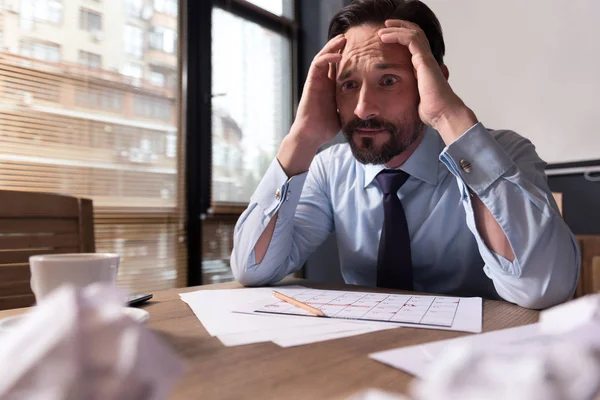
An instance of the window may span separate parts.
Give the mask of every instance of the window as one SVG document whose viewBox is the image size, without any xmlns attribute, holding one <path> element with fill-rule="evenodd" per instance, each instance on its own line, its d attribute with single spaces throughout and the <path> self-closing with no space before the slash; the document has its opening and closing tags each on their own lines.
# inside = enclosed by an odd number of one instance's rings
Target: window
<svg viewBox="0 0 600 400">
<path fill-rule="evenodd" d="M 9 2 L 20 8 L 12 11 L 4 10 L 0 26 L 9 47 L 0 56 L 0 104 L 5 111 L 0 118 L 0 190 L 15 190 L 49 192 L 92 198 L 94 205 L 96 251 L 121 254 L 117 283 L 132 292 L 147 292 L 183 286 L 187 283 L 187 265 L 186 214 L 180 125 L 179 90 L 156 86 L 142 80 L 147 70 L 149 82 L 151 67 L 145 44 L 147 28 L 134 27 L 148 22 L 132 20 L 125 15 L 125 0 L 103 1 L 99 4 L 93 0 L 16 0 Z M 178 79 L 178 58 L 173 56 L 152 59 Z M 177 32 L 177 19 L 173 18 L 166 25 Z M 147 10 L 153 10 L 153 0 L 142 0 Z M 29 24 L 30 30 L 20 25 L 21 16 Z M 51 21 L 58 21 L 61 14 L 60 25 L 46 26 Z M 102 15 L 87 8 L 106 10 Z M 162 20 L 170 19 L 161 14 Z M 40 39 L 51 38 L 52 42 Z"/>
<path fill-rule="evenodd" d="M 156 118 L 164 120 L 170 120 L 173 116 L 173 105 L 170 101 L 156 97 L 154 97 L 143 95 L 136 95 L 134 99 L 134 110 L 136 115 L 148 118 Z"/>
<path fill-rule="evenodd" d="M 124 41 L 125 49 L 125 53 L 139 59 L 142 58 L 143 53 L 144 49 L 144 34 L 142 28 L 137 27 L 132 25 L 125 25 Z"/>
<path fill-rule="evenodd" d="M 131 78 L 131 84 L 137 87 L 141 86 L 141 81 L 143 77 L 143 68 L 141 65 L 134 63 L 126 63 L 121 70 L 121 74 Z"/>
<path fill-rule="evenodd" d="M 20 54 L 26 57 L 33 58 L 38 60 L 56 63 L 60 62 L 60 47 L 55 44 L 47 44 L 41 43 L 25 40 L 21 40 L 20 45 Z"/>
<path fill-rule="evenodd" d="M 165 86 L 166 78 L 165 79 L 165 74 L 156 71 L 152 71 L 151 74 L 151 81 L 153 85 L 161 87 Z"/>
<path fill-rule="evenodd" d="M 177 16 L 178 11 L 177 0 L 154 0 L 154 7 L 156 11 L 162 13 L 167 14 L 173 16 Z"/>
<path fill-rule="evenodd" d="M 170 89 L 176 89 L 178 85 L 177 74 L 176 72 L 173 72 L 166 75 L 166 87 Z"/>
<path fill-rule="evenodd" d="M 61 0 L 22 0 L 21 4 L 20 21 L 21 27 L 28 29 L 33 29 L 33 22 L 36 21 L 58 24 L 62 23 L 63 5 Z"/>
<path fill-rule="evenodd" d="M 175 53 L 176 48 L 177 36 L 175 31 L 171 29 L 160 27 L 153 27 L 149 33 L 149 48 L 162 51 L 169 53 Z"/>
<path fill-rule="evenodd" d="M 285 17 L 293 20 L 294 14 L 294 4 L 293 0 L 245 0 L 256 5 L 276 15 Z"/>
<path fill-rule="evenodd" d="M 165 68 L 161 66 L 151 65 L 150 70 L 150 82 L 154 85 L 160 87 L 165 87 L 171 89 L 175 89 L 177 86 L 177 74 L 175 70 L 169 68 Z"/>
<path fill-rule="evenodd" d="M 90 32 L 97 32 L 102 30 L 102 15 L 93 11 L 81 8 L 80 11 L 80 29 L 86 30 Z"/>
<path fill-rule="evenodd" d="M 91 68 L 96 68 L 100 69 L 102 66 L 102 59 L 101 55 L 96 54 L 89 52 L 81 50 L 79 52 L 79 63 L 83 65 L 85 65 Z"/>
<path fill-rule="evenodd" d="M 225 2 L 219 2 L 212 9 L 212 46 L 211 55 L 212 83 L 209 89 L 212 94 L 211 161 L 211 213 L 202 223 L 202 283 L 215 283 L 231 280 L 230 258 L 235 224 L 275 156 L 283 137 L 288 133 L 292 122 L 293 101 L 293 51 L 297 33 L 293 12 L 294 0 L 248 0 L 231 6 Z M 274 14 L 268 18 L 259 18 L 254 11 L 257 5 Z"/>
<path fill-rule="evenodd" d="M 131 17 L 138 18 L 140 18 L 142 14 L 143 6 L 143 0 L 126 0 L 125 3 L 126 14 Z"/>
<path fill-rule="evenodd" d="M 213 153 L 225 157 L 223 163 L 212 166 L 212 204 L 229 203 L 247 204 L 267 168 L 275 156 L 282 139 L 288 132 L 292 122 L 292 80 L 291 39 L 218 8 L 213 10 L 213 39 L 212 44 L 213 92 L 220 95 L 213 97 L 213 112 L 212 131 Z M 243 169 L 229 160 L 241 160 Z M 261 101 L 254 101 L 259 93 Z"/>
<path fill-rule="evenodd" d="M 91 88 L 79 89 L 76 90 L 76 95 L 75 102 L 78 106 L 96 109 L 98 108 L 109 111 L 121 111 L 123 104 L 123 95 L 120 93 L 113 90 L 89 87 Z"/>
</svg>

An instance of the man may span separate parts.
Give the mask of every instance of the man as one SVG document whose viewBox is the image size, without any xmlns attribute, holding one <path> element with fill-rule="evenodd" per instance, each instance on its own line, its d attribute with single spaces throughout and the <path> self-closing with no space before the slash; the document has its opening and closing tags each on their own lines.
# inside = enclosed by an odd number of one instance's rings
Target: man
<svg viewBox="0 0 600 400">
<path fill-rule="evenodd" d="M 579 272 L 579 252 L 573 236 L 562 219 L 545 180 L 544 164 L 529 141 L 509 130 L 488 131 L 448 84 L 449 69 L 443 63 L 445 48 L 440 25 L 432 11 L 418 0 L 356 0 L 333 17 L 329 30 L 329 41 L 312 62 L 293 126 L 236 226 L 231 264 L 236 279 L 246 286 L 272 283 L 301 268 L 308 256 L 334 231 L 338 242 L 342 273 L 346 283 L 467 296 L 472 295 L 503 299 L 528 308 L 545 308 L 567 300 L 574 292 Z M 349 143 L 335 145 L 315 155 L 320 147 L 334 138 L 340 128 Z"/>
</svg>

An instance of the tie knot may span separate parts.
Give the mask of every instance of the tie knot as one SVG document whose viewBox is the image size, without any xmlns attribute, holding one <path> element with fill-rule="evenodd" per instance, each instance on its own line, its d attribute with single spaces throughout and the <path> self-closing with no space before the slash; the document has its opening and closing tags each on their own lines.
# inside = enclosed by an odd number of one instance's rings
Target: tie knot
<svg viewBox="0 0 600 400">
<path fill-rule="evenodd" d="M 401 170 L 382 170 L 376 177 L 376 179 L 379 183 L 383 191 L 384 195 L 393 194 L 397 193 L 400 187 L 405 183 L 409 176 L 410 175 Z"/>
</svg>

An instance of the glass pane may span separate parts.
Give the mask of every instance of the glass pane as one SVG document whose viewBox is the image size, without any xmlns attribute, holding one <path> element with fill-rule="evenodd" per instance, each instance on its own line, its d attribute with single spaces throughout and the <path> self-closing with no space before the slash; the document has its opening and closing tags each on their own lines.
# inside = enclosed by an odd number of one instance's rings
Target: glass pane
<svg viewBox="0 0 600 400">
<path fill-rule="evenodd" d="M 233 280 L 233 275 L 230 266 L 230 257 L 233 246 L 233 231 L 237 220 L 237 216 L 220 216 L 217 218 L 208 218 L 203 221 L 202 230 L 202 280 L 203 284 L 211 284 L 224 282 Z"/>
<path fill-rule="evenodd" d="M 213 133 L 212 202 L 247 203 L 269 165 L 275 156 L 282 139 L 288 132 L 291 125 L 292 112 L 291 79 L 291 41 L 286 37 L 215 7 L 213 11 L 213 40 L 212 44 L 213 80 L 212 84 L 213 102 L 213 116 L 212 121 Z"/>
<path fill-rule="evenodd" d="M 294 0 L 245 0 L 256 5 L 276 15 L 285 17 L 290 19 L 294 19 Z"/>
<path fill-rule="evenodd" d="M 98 252 L 120 252 L 122 261 L 119 270 L 119 282 L 135 291 L 169 288 L 182 281 L 177 271 L 185 271 L 185 259 L 181 252 L 186 243 L 180 240 L 181 205 L 178 166 L 178 90 L 172 82 L 178 80 L 177 29 L 177 1 L 123 0 L 20 0 L 10 7 L 18 7 L 19 13 L 0 9 L 3 43 L 0 54 L 0 189 L 53 192 L 91 198 L 95 208 L 96 247 Z M 159 46 L 149 47 L 148 42 L 153 32 L 161 32 Z"/>
</svg>

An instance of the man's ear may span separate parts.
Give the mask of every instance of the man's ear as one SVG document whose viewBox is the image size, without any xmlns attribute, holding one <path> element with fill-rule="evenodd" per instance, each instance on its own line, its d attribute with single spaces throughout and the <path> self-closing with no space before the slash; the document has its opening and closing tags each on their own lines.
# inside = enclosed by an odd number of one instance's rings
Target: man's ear
<svg viewBox="0 0 600 400">
<path fill-rule="evenodd" d="M 440 65 L 441 70 L 443 74 L 447 81 L 449 78 L 449 71 L 448 67 L 444 64 Z"/>
</svg>

